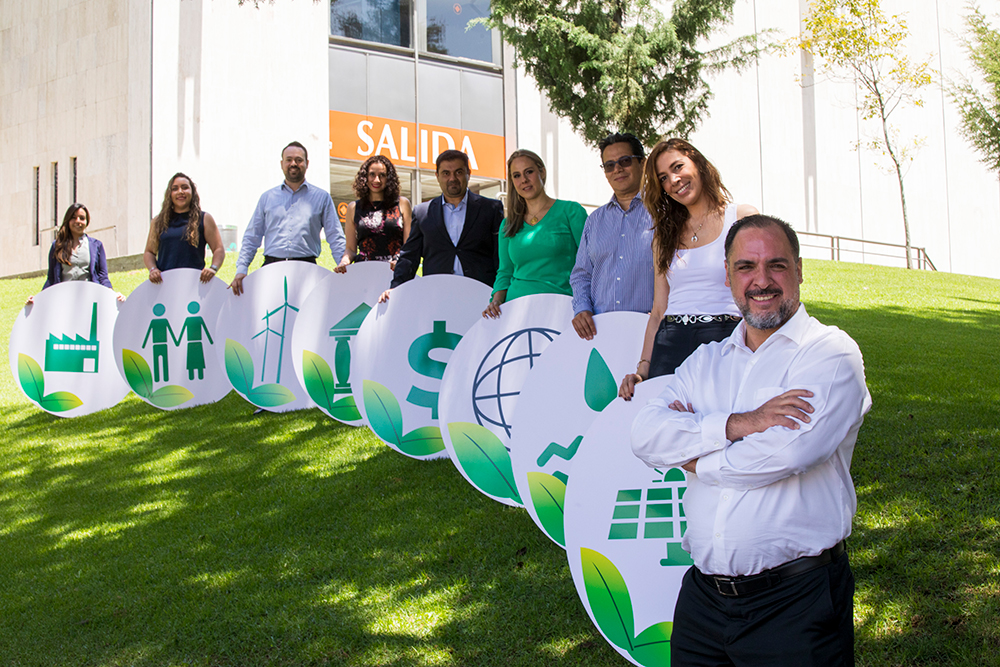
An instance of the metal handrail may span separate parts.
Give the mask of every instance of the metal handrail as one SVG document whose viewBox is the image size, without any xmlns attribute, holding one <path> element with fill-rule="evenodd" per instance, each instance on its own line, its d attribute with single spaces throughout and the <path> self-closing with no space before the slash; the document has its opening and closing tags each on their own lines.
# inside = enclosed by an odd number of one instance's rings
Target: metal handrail
<svg viewBox="0 0 1000 667">
<path fill-rule="evenodd" d="M 797 232 L 799 237 L 814 237 L 828 240 L 828 244 L 820 245 L 816 244 L 800 243 L 804 247 L 823 249 L 829 249 L 831 254 L 830 259 L 834 261 L 841 261 L 841 253 L 852 253 L 877 257 L 882 257 L 906 260 L 906 245 L 884 242 L 810 232 Z M 937 271 L 936 267 L 928 255 L 924 247 L 911 246 L 911 250 L 915 253 L 916 265 L 918 269 Z M 864 249 L 872 245 L 903 250 L 902 257 L 898 254 L 892 254 Z M 842 241 L 862 244 L 862 248 L 858 249 L 841 246 Z"/>
</svg>

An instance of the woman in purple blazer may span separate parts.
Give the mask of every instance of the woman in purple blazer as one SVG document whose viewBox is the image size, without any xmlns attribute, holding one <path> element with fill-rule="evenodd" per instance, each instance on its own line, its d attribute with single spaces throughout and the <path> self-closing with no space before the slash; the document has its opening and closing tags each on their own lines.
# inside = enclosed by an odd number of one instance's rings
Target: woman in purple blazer
<svg viewBox="0 0 1000 667">
<path fill-rule="evenodd" d="M 43 289 L 64 281 L 85 280 L 98 283 L 113 290 L 108 274 L 105 251 L 102 244 L 99 240 L 87 236 L 85 232 L 90 222 L 89 210 L 82 203 L 74 203 L 68 208 L 49 252 L 48 273 Z M 117 299 L 124 302 L 125 296 L 117 292 Z M 29 297 L 28 303 L 33 303 L 33 297 Z"/>
</svg>

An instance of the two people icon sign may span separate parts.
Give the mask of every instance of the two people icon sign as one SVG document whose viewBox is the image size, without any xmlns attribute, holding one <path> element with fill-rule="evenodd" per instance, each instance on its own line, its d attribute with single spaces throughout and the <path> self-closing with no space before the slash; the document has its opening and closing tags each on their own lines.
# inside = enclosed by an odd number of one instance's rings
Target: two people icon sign
<svg viewBox="0 0 1000 667">
<path fill-rule="evenodd" d="M 154 382 L 161 382 L 161 368 L 163 382 L 169 382 L 168 335 L 175 346 L 179 347 L 183 339 L 187 335 L 186 364 L 189 380 L 194 380 L 196 372 L 198 381 L 204 379 L 205 359 L 202 341 L 202 331 L 210 344 L 214 344 L 208 328 L 202 317 L 198 313 L 201 307 L 197 301 L 191 301 L 186 308 L 190 316 L 185 319 L 178 334 L 175 334 L 169 322 L 165 317 L 166 307 L 160 303 L 155 304 L 152 309 L 155 318 L 150 321 L 142 346 L 143 350 L 152 338 Z"/>
</svg>

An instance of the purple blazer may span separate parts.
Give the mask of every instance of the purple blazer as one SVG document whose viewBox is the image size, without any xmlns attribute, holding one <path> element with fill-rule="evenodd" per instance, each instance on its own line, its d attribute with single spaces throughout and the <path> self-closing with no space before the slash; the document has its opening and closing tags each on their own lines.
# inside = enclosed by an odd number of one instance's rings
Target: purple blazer
<svg viewBox="0 0 1000 667">
<path fill-rule="evenodd" d="M 112 289 L 108 274 L 105 251 L 101 242 L 91 237 L 86 237 L 89 244 L 90 258 L 89 268 L 90 280 Z M 52 243 L 49 255 L 49 262 L 47 279 L 42 289 L 46 288 L 55 284 L 62 282 L 62 264 L 55 258 L 55 242 Z"/>
</svg>

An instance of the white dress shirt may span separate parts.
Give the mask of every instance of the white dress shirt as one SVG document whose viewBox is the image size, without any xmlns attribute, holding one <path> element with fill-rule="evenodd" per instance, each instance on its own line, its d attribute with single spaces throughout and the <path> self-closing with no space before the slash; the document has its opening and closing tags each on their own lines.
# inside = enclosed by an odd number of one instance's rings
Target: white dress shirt
<svg viewBox="0 0 1000 667">
<path fill-rule="evenodd" d="M 741 322 L 728 339 L 701 346 L 678 368 L 659 397 L 649 402 L 638 414 L 632 425 L 632 451 L 649 466 L 666 469 L 697 459 L 696 474 L 688 474 L 688 487 L 682 503 L 687 522 L 683 543 L 699 570 L 707 574 L 731 576 L 755 574 L 803 556 L 816 555 L 849 535 L 857 500 L 849 470 L 858 431 L 872 401 L 865 383 L 862 355 L 856 343 L 840 329 L 819 323 L 800 306 L 795 315 L 753 352 L 745 344 L 745 322 Z M 815 395 L 806 399 L 814 409 L 809 423 L 801 423 L 799 430 L 776 426 L 733 443 L 726 439 L 726 424 L 730 414 L 753 411 L 771 398 L 793 389 L 808 389 Z M 695 413 L 675 412 L 667 406 L 676 399 L 693 406 Z"/>
</svg>

